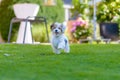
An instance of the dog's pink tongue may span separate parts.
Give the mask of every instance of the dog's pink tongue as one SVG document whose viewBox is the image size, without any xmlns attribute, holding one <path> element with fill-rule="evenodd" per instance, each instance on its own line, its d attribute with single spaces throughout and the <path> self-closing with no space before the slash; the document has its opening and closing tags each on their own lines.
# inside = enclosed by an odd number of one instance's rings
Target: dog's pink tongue
<svg viewBox="0 0 120 80">
<path fill-rule="evenodd" d="M 58 32 L 55 32 L 55 34 L 58 34 Z"/>
</svg>

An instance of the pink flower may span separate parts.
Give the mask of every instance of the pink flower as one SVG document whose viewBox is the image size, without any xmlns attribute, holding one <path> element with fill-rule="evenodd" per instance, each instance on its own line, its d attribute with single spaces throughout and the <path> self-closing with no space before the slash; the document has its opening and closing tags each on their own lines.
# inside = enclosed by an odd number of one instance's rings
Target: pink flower
<svg viewBox="0 0 120 80">
<path fill-rule="evenodd" d="M 81 22 L 79 21 L 76 22 L 77 26 L 80 26 Z"/>
<path fill-rule="evenodd" d="M 74 27 L 77 26 L 76 22 L 73 22 L 72 26 Z"/>
<path fill-rule="evenodd" d="M 85 20 L 79 19 L 80 20 L 75 20 L 77 21 L 73 22 L 72 26 L 74 27 L 71 28 L 71 32 L 75 32 L 77 27 L 85 27 L 86 29 L 87 23 Z"/>
<path fill-rule="evenodd" d="M 90 34 L 87 21 L 86 21 L 82 19 L 78 19 L 72 23 L 72 26 L 70 30 L 74 38 L 76 38 L 78 40 L 83 37 L 86 37 L 90 35 Z"/>
<path fill-rule="evenodd" d="M 71 30 L 71 32 L 74 32 L 76 30 L 76 26 L 73 26 Z"/>
</svg>

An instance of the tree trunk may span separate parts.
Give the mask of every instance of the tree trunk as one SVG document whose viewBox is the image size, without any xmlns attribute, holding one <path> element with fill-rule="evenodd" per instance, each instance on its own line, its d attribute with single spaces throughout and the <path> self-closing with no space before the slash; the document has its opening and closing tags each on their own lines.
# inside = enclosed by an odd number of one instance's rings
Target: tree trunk
<svg viewBox="0 0 120 80">
<path fill-rule="evenodd" d="M 0 43 L 4 42 L 2 38 L 1 33 L 0 34 Z"/>
</svg>

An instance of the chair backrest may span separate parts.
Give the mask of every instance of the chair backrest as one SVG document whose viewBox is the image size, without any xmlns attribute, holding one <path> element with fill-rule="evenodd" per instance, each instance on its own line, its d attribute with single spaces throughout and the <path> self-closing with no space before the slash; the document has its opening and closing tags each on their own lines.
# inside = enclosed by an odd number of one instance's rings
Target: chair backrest
<svg viewBox="0 0 120 80">
<path fill-rule="evenodd" d="M 27 18 L 29 16 L 36 16 L 39 10 L 39 5 L 35 4 L 28 3 L 25 3 L 21 4 L 17 4 L 13 5 L 14 12 L 17 18 Z"/>
<path fill-rule="evenodd" d="M 102 38 L 114 40 L 118 40 L 119 38 L 119 28 L 117 23 L 100 23 L 100 34 Z"/>
</svg>

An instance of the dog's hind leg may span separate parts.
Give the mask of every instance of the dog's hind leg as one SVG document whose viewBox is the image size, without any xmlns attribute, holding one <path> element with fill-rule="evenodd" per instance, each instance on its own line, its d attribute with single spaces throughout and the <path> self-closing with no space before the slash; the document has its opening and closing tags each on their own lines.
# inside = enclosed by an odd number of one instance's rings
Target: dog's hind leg
<svg viewBox="0 0 120 80">
<path fill-rule="evenodd" d="M 67 53 L 71 52 L 70 51 L 70 49 L 69 44 L 66 44 L 64 51 Z"/>
</svg>

